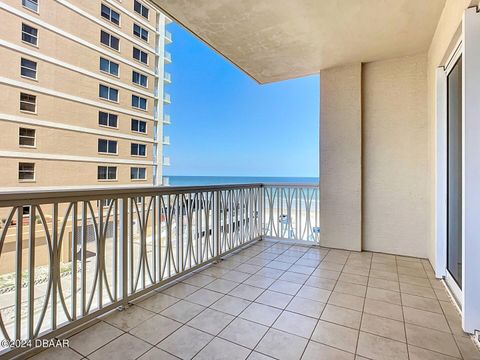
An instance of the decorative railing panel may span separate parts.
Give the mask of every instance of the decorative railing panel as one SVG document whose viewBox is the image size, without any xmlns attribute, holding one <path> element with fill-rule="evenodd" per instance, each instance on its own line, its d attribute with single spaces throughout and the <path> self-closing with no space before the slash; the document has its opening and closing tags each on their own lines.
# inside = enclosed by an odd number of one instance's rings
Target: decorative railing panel
<svg viewBox="0 0 480 360">
<path fill-rule="evenodd" d="M 129 301 L 173 279 L 219 258 L 254 240 L 267 236 L 318 241 L 318 189 L 314 186 L 279 186 L 258 184 L 190 187 L 134 188 L 48 192 L 36 191 L 32 193 L 10 192 L 0 194 L 0 308 L 0 338 L 20 344 L 22 340 L 54 336 L 119 306 L 127 306 Z M 3 352 L 11 355 L 10 349 L 3 348 Z"/>
</svg>

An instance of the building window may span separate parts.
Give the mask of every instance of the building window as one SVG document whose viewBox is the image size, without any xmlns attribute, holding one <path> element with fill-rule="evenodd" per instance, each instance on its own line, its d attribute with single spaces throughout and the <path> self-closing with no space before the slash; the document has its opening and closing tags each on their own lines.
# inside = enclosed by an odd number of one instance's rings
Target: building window
<svg viewBox="0 0 480 360">
<path fill-rule="evenodd" d="M 27 112 L 36 113 L 36 96 L 31 94 L 21 93 L 20 96 L 20 110 L 23 111 Z"/>
<path fill-rule="evenodd" d="M 137 84 L 143 87 L 147 87 L 148 85 L 148 77 L 145 75 L 135 71 L 132 71 L 132 82 Z"/>
<path fill-rule="evenodd" d="M 131 180 L 145 180 L 146 178 L 146 168 L 136 167 L 132 167 L 131 170 Z"/>
<path fill-rule="evenodd" d="M 117 76 L 119 75 L 119 64 L 116 63 L 107 59 L 101 57 L 100 60 L 100 70 L 104 72 L 108 73 L 112 75 Z"/>
<path fill-rule="evenodd" d="M 142 27 L 137 24 L 134 23 L 133 26 L 133 31 L 134 35 L 135 35 L 143 40 L 148 42 L 148 31 Z"/>
<path fill-rule="evenodd" d="M 133 58 L 145 64 L 148 64 L 148 54 L 145 52 L 135 47 L 133 47 Z"/>
<path fill-rule="evenodd" d="M 147 108 L 147 99 L 145 98 L 140 97 L 136 95 L 132 95 L 132 107 L 144 110 L 148 109 Z"/>
<path fill-rule="evenodd" d="M 131 122 L 131 130 L 137 132 L 142 133 L 146 133 L 147 131 L 147 125 L 145 121 L 134 119 L 132 119 Z"/>
<path fill-rule="evenodd" d="M 138 1 L 136 0 L 134 0 L 134 11 L 136 12 L 145 18 L 148 19 L 149 15 L 149 8 L 148 8 Z"/>
<path fill-rule="evenodd" d="M 38 12 L 38 0 L 22 0 L 22 6 L 26 8 L 35 12 Z"/>
<path fill-rule="evenodd" d="M 144 144 L 131 143 L 131 155 L 134 156 L 146 156 L 146 145 Z"/>
<path fill-rule="evenodd" d="M 116 180 L 117 178 L 117 167 L 109 166 L 98 166 L 97 175 L 97 179 L 100 180 Z"/>
<path fill-rule="evenodd" d="M 107 6 L 102 4 L 101 7 L 101 16 L 106 19 L 115 24 L 118 25 L 120 24 L 120 14 Z"/>
<path fill-rule="evenodd" d="M 99 114 L 99 125 L 104 126 L 116 128 L 118 127 L 118 115 L 104 112 L 100 111 Z"/>
<path fill-rule="evenodd" d="M 37 62 L 32 61 L 27 59 L 21 58 L 21 76 L 26 77 L 33 79 L 37 79 Z"/>
<path fill-rule="evenodd" d="M 109 87 L 104 85 L 99 85 L 99 94 L 100 98 L 101 98 L 112 101 L 118 102 L 118 90 L 114 88 Z"/>
<path fill-rule="evenodd" d="M 26 216 L 29 215 L 30 215 L 30 213 L 31 207 L 29 206 L 23 206 L 22 209 L 22 215 Z"/>
<path fill-rule="evenodd" d="M 36 46 L 38 45 L 38 29 L 22 23 L 22 41 L 29 43 Z"/>
<path fill-rule="evenodd" d="M 101 34 L 100 39 L 101 43 L 107 46 L 116 50 L 119 50 L 119 38 L 116 37 L 102 30 L 101 29 Z"/>
<path fill-rule="evenodd" d="M 33 163 L 19 163 L 19 171 L 18 176 L 20 181 L 33 181 L 35 178 L 35 164 Z"/>
<path fill-rule="evenodd" d="M 117 154 L 117 141 L 113 140 L 102 139 L 98 139 L 98 152 L 101 153 L 113 154 Z"/>
<path fill-rule="evenodd" d="M 19 131 L 19 145 L 22 146 L 34 147 L 35 146 L 36 130 L 34 129 L 24 128 L 20 128 Z"/>
</svg>

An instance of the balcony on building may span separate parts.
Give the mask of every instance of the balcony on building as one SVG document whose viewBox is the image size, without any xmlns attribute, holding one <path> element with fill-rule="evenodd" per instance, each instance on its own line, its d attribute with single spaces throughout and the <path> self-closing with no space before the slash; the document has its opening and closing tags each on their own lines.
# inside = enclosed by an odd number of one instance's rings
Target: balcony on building
<svg viewBox="0 0 480 360">
<path fill-rule="evenodd" d="M 168 72 L 164 72 L 164 82 L 168 84 L 171 84 L 171 74 Z"/>
<path fill-rule="evenodd" d="M 163 166 L 169 166 L 171 165 L 170 161 L 170 157 L 164 156 L 163 159 L 163 163 L 162 161 Z"/>
<path fill-rule="evenodd" d="M 168 136 L 164 136 L 163 139 L 162 144 L 165 145 L 170 145 L 170 137 Z"/>
<path fill-rule="evenodd" d="M 172 36 L 171 32 L 167 31 L 165 31 L 165 44 L 167 45 L 172 43 Z"/>
<path fill-rule="evenodd" d="M 171 97 L 169 93 L 164 93 L 164 95 L 163 100 L 165 104 L 171 104 Z"/>
<path fill-rule="evenodd" d="M 164 53 L 164 59 L 166 64 L 170 64 L 172 61 L 172 57 L 170 52 L 166 51 Z"/>
<path fill-rule="evenodd" d="M 164 114 L 163 117 L 163 124 L 166 125 L 171 125 L 171 119 L 170 114 Z"/>
</svg>

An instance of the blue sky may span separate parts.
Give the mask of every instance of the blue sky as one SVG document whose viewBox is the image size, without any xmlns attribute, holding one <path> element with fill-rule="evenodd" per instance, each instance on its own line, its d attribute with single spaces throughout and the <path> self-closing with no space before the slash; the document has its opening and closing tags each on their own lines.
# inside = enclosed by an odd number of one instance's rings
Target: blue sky
<svg viewBox="0 0 480 360">
<path fill-rule="evenodd" d="M 172 104 L 165 107 L 165 112 L 171 114 L 172 125 L 164 127 L 164 135 L 170 135 L 171 145 L 164 148 L 165 154 L 171 157 L 171 166 L 164 169 L 167 175 L 271 176 L 318 177 L 319 151 L 319 75 L 264 85 L 260 85 L 180 26 L 172 23 L 169 28 L 173 36 L 173 43 L 166 49 L 172 53 L 173 62 L 165 69 L 172 74 L 172 84 L 166 86 L 166 91 L 172 95 Z"/>
</svg>

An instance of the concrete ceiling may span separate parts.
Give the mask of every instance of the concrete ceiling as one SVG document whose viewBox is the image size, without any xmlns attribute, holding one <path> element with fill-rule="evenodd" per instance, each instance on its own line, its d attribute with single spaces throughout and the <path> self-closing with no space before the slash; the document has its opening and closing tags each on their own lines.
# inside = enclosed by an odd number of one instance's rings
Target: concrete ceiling
<svg viewBox="0 0 480 360">
<path fill-rule="evenodd" d="M 342 64 L 357 62 L 366 62 L 422 52 L 427 50 L 446 0 L 152 0 L 169 16 L 189 30 L 260 83 L 265 83 L 317 73 L 322 69 Z"/>
</svg>

